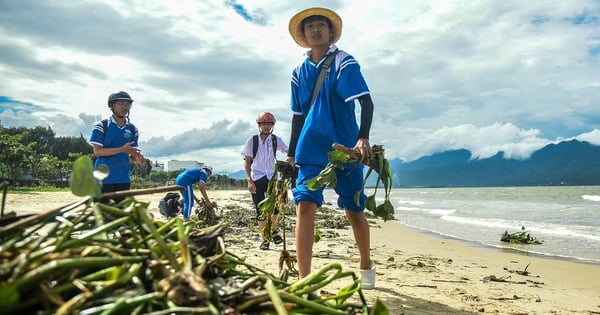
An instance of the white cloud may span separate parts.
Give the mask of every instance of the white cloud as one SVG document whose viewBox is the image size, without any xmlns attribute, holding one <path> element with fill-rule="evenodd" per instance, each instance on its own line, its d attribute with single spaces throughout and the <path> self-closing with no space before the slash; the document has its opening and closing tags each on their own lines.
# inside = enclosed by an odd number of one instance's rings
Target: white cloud
<svg viewBox="0 0 600 315">
<path fill-rule="evenodd" d="M 279 118 L 275 131 L 287 140 L 289 132 L 289 80 L 292 68 L 302 57 L 304 50 L 294 43 L 287 31 L 289 17 L 305 7 L 320 5 L 336 9 L 345 23 L 339 46 L 354 55 L 360 63 L 375 101 L 375 116 L 370 142 L 385 145 L 387 157 L 410 160 L 440 151 L 466 148 L 477 158 L 490 157 L 502 150 L 506 157 L 525 158 L 534 150 L 561 139 L 577 138 L 599 144 L 597 128 L 600 121 L 600 79 L 600 3 L 590 0 L 553 2 L 537 1 L 403 1 L 384 0 L 362 1 L 246 1 L 242 0 L 178 1 L 41 1 L 0 1 L 0 75 L 5 79 L 0 87 L 0 96 L 17 102 L 0 103 L 0 118 L 5 126 L 49 124 L 58 135 L 88 135 L 92 122 L 110 114 L 105 100 L 112 91 L 127 90 L 135 100 L 130 118 L 141 131 L 145 151 L 168 155 L 147 156 L 161 161 L 173 157 L 209 161 L 218 169 L 234 171 L 241 168 L 238 151 L 246 138 L 255 132 L 254 121 L 257 114 L 268 109 Z"/>
</svg>

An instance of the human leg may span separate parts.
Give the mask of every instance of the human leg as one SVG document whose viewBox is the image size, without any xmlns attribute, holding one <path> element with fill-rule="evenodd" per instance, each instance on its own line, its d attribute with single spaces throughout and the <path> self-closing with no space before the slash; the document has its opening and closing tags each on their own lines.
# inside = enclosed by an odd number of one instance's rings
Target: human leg
<svg viewBox="0 0 600 315">
<path fill-rule="evenodd" d="M 263 232 L 267 221 L 263 218 L 262 211 L 259 206 L 259 203 L 265 199 L 266 191 L 268 187 L 268 180 L 266 176 L 263 177 L 253 182 L 256 188 L 255 194 L 252 194 L 252 199 L 255 206 L 256 214 L 256 218 L 258 226 L 260 236 L 262 237 L 262 242 L 259 248 L 264 250 L 269 249 L 269 242 L 263 237 L 264 233 Z"/>
<path fill-rule="evenodd" d="M 346 209 L 345 213 L 352 227 L 354 238 L 358 248 L 360 258 L 359 265 L 362 289 L 373 289 L 375 285 L 376 271 L 375 263 L 371 260 L 370 249 L 370 229 L 369 224 L 364 212 L 366 196 L 363 190 L 363 181 L 362 164 L 357 165 L 346 165 L 343 170 L 339 170 L 337 174 L 338 178 L 338 184 L 335 189 L 338 194 L 338 206 Z M 357 192 L 360 192 L 357 205 L 355 198 Z"/>
<path fill-rule="evenodd" d="M 181 191 L 182 195 L 183 203 L 183 219 L 185 220 L 189 220 L 191 215 L 191 211 L 194 203 L 193 186 L 193 185 L 190 184 L 188 185 L 181 185 L 185 187 L 186 188 Z"/>
<path fill-rule="evenodd" d="M 103 183 L 101 190 L 102 193 L 110 193 L 120 191 L 126 191 L 130 189 L 130 183 L 119 183 L 105 184 Z M 107 204 L 108 204 L 112 201 L 116 204 L 120 203 L 124 198 L 125 197 L 121 197 L 117 198 L 102 198 L 100 202 Z"/>
<path fill-rule="evenodd" d="M 299 278 L 306 277 L 311 271 L 312 250 L 313 248 L 315 223 L 314 221 L 317 209 L 322 205 L 323 199 L 323 188 L 315 190 L 310 189 L 303 183 L 307 180 L 316 177 L 325 166 L 313 165 L 300 165 L 298 172 L 297 184 L 293 191 L 294 199 L 296 205 L 296 227 L 295 231 L 296 241 L 296 255 L 298 266 Z"/>
<path fill-rule="evenodd" d="M 370 246 L 370 228 L 364 212 L 358 212 L 346 210 L 345 212 L 348 219 L 351 225 L 355 241 L 357 245 L 359 252 L 360 260 L 359 265 L 360 269 L 371 269 Z"/>
<path fill-rule="evenodd" d="M 299 276 L 300 280 L 301 279 L 308 275 L 311 271 L 312 252 L 314 239 L 314 230 L 315 226 L 314 221 L 318 204 L 310 201 L 300 201 L 297 205 L 296 214 L 297 212 L 295 233 L 296 241 L 296 252 Z"/>
</svg>

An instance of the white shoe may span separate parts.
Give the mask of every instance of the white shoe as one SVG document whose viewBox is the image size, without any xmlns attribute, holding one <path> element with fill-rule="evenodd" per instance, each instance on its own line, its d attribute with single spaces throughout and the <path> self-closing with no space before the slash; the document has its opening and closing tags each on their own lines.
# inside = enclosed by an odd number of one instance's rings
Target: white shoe
<svg viewBox="0 0 600 315">
<path fill-rule="evenodd" d="M 376 266 L 374 261 L 372 261 L 371 264 L 371 268 L 369 269 L 360 269 L 360 273 L 361 287 L 362 289 L 369 290 L 374 289 L 375 285 L 376 275 Z"/>
</svg>

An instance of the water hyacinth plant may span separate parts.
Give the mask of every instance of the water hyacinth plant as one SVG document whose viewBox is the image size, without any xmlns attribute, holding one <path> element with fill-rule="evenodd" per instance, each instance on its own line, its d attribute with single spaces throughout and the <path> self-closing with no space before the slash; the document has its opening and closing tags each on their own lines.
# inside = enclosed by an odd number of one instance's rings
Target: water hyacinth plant
<svg viewBox="0 0 600 315">
<path fill-rule="evenodd" d="M 394 209 L 389 197 L 393 183 L 391 170 L 388 162 L 384 155 L 384 148 L 380 145 L 372 145 L 373 157 L 365 165 L 369 168 L 365 176 L 363 183 L 363 188 L 355 193 L 355 202 L 359 205 L 359 197 L 364 188 L 364 183 L 374 170 L 378 175 L 373 194 L 367 197 L 365 204 L 366 209 L 372 212 L 375 216 L 380 218 L 385 221 L 394 219 Z M 305 183 L 309 189 L 316 190 L 325 187 L 334 188 L 337 184 L 337 180 L 336 170 L 339 169 L 343 170 L 347 166 L 349 162 L 357 162 L 361 160 L 361 154 L 357 151 L 338 144 L 332 144 L 335 150 L 328 152 L 328 163 L 324 169 L 315 177 L 306 181 Z M 376 201 L 376 194 L 380 184 L 383 184 L 385 194 L 383 203 L 378 205 Z"/>
</svg>

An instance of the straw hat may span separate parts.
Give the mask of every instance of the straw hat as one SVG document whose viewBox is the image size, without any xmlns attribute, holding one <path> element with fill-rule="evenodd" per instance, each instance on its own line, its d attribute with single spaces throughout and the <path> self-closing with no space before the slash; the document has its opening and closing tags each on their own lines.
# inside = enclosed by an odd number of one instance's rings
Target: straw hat
<svg viewBox="0 0 600 315">
<path fill-rule="evenodd" d="M 304 35 L 302 28 L 302 21 L 306 18 L 312 16 L 318 15 L 323 16 L 329 19 L 331 23 L 334 35 L 330 44 L 333 44 L 337 42 L 341 36 L 342 28 L 342 21 L 339 15 L 333 11 L 329 9 L 318 7 L 312 7 L 299 12 L 292 17 L 289 23 L 289 31 L 293 39 L 302 47 L 307 48 L 311 48 L 306 41 Z"/>
</svg>

